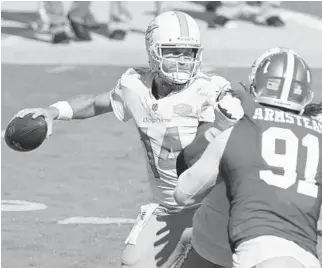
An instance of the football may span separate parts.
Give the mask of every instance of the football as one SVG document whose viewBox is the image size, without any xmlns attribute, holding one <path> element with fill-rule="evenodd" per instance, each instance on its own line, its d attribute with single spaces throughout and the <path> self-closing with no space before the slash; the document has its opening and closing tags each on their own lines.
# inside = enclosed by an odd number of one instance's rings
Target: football
<svg viewBox="0 0 322 268">
<path fill-rule="evenodd" d="M 22 152 L 26 152 L 31 151 L 37 148 L 42 144 L 46 137 L 48 128 L 47 129 L 47 124 L 43 116 L 40 116 L 36 118 L 32 118 L 32 114 L 28 114 L 21 118 L 13 118 L 8 125 L 5 132 L 5 141 L 8 146 L 12 149 L 16 151 Z"/>
</svg>

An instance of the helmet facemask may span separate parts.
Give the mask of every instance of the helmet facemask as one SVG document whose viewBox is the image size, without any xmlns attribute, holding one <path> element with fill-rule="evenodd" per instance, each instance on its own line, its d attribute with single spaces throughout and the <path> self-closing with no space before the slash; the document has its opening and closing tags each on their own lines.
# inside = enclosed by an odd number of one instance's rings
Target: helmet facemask
<svg viewBox="0 0 322 268">
<path fill-rule="evenodd" d="M 155 43 L 150 49 L 150 64 L 153 70 L 158 72 L 161 78 L 172 84 L 179 85 L 184 85 L 194 79 L 200 70 L 200 67 L 202 59 L 202 51 L 203 49 L 201 45 L 188 45 L 184 44 L 172 45 L 174 44 L 169 45 L 165 44 Z"/>
</svg>

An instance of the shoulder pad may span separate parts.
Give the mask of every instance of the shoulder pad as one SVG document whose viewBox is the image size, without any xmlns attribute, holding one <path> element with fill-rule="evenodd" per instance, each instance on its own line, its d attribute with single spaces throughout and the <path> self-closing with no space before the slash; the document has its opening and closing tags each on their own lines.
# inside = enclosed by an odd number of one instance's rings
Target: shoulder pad
<svg viewBox="0 0 322 268">
<path fill-rule="evenodd" d="M 150 69 L 146 68 L 129 68 L 121 77 L 119 81 L 120 85 L 126 87 L 132 87 L 138 82 L 144 82 L 148 77 L 151 73 Z"/>
<path fill-rule="evenodd" d="M 145 75 L 151 72 L 150 68 L 144 67 L 139 67 L 135 68 L 132 68 L 137 74 L 141 75 Z"/>
<path fill-rule="evenodd" d="M 225 78 L 221 76 L 217 75 L 213 75 L 212 77 L 211 75 L 211 79 L 210 83 L 214 85 L 218 85 L 220 87 L 221 91 L 223 91 L 230 90 L 231 88 L 231 83 Z"/>
<path fill-rule="evenodd" d="M 231 84 L 224 78 L 220 76 L 214 75 L 215 76 L 208 77 L 209 81 L 201 90 L 202 94 L 211 95 L 213 96 L 213 100 L 215 101 L 219 95 L 223 92 L 230 90 L 231 90 Z"/>
<path fill-rule="evenodd" d="M 211 80 L 211 76 L 208 75 L 204 73 L 201 72 L 199 73 L 197 78 L 200 79 L 206 80 L 206 81 L 210 82 Z"/>
</svg>

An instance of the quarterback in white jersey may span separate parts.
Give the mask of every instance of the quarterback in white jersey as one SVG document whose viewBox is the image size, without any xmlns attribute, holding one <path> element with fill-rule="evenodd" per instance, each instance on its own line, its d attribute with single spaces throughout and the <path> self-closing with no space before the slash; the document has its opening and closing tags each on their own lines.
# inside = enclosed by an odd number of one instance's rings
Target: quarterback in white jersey
<svg viewBox="0 0 322 268">
<path fill-rule="evenodd" d="M 174 199 L 173 194 L 177 182 L 176 163 L 176 158 L 180 151 L 190 143 L 194 139 L 199 122 L 214 122 L 214 107 L 207 104 L 216 98 L 222 87 L 228 87 L 229 85 L 225 79 L 216 76 L 211 78 L 199 72 L 194 81 L 181 92 L 171 92 L 166 98 L 156 99 L 153 95 L 152 91 L 155 74 L 149 69 L 140 68 L 136 69 L 131 68 L 126 71 L 119 80 L 117 85 L 111 92 L 111 102 L 114 113 L 119 120 L 126 121 L 133 118 L 139 131 L 140 137 L 146 152 L 148 175 L 149 180 L 154 199 L 152 201 L 170 208 L 180 209 Z"/>
<path fill-rule="evenodd" d="M 85 119 L 105 113 L 113 112 L 119 120 L 124 121 L 131 119 L 135 121 L 141 140 L 146 151 L 146 155 L 150 186 L 153 194 L 153 200 L 148 204 L 141 207 L 141 212 L 136 223 L 125 242 L 126 246 L 122 256 L 122 267 L 140 268 L 171 267 L 180 257 L 184 257 L 185 246 L 189 244 L 191 236 L 192 218 L 196 207 L 181 207 L 174 201 L 173 194 L 177 183 L 176 166 L 176 158 L 182 148 L 189 144 L 196 135 L 198 127 L 204 122 L 213 122 L 215 118 L 214 108 L 219 93 L 230 89 L 230 83 L 225 79 L 219 76 L 210 77 L 201 73 L 200 69 L 203 48 L 197 23 L 186 13 L 169 11 L 160 15 L 151 22 L 146 32 L 146 49 L 148 53 L 150 68 L 130 68 L 121 77 L 114 88 L 110 91 L 94 97 L 86 96 L 68 101 L 60 101 L 47 108 L 27 109 L 18 112 L 16 118 L 32 112 L 34 117 L 43 115 L 47 121 L 49 128 L 48 135 L 51 134 L 53 120 Z"/>
</svg>

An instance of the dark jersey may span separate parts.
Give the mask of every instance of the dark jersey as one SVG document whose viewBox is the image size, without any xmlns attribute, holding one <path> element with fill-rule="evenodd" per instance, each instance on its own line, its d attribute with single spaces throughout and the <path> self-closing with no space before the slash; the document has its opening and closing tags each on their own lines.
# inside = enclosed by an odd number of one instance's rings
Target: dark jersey
<svg viewBox="0 0 322 268">
<path fill-rule="evenodd" d="M 275 235 L 292 241 L 316 255 L 317 233 L 317 222 L 319 215 L 321 203 L 322 159 L 320 154 L 322 146 L 322 124 L 316 120 L 275 109 L 266 107 L 253 103 L 246 116 L 234 126 L 222 158 L 221 171 L 226 180 L 231 205 L 230 209 L 229 232 L 230 239 L 234 247 L 244 241 L 263 235 Z"/>
<path fill-rule="evenodd" d="M 203 206 L 210 207 L 210 210 L 206 210 L 212 214 L 207 216 L 211 217 L 210 225 L 204 226 L 204 222 L 199 222 L 196 224 L 196 219 L 194 219 L 194 227 L 193 229 L 195 240 L 194 242 L 205 247 L 212 252 L 211 258 L 206 258 L 210 261 L 211 260 L 214 264 L 221 265 L 225 267 L 231 267 L 232 261 L 232 252 L 229 243 L 228 232 L 227 232 L 229 213 L 229 201 L 226 192 L 226 185 L 222 179 L 218 180 L 216 185 L 209 196 L 204 199 Z M 205 138 L 205 133 L 209 128 L 213 127 L 213 123 L 204 123 L 203 125 L 198 127 L 198 132 L 194 141 L 181 151 L 177 158 L 177 170 L 178 176 L 183 172 L 194 164 L 201 156 L 209 143 Z"/>
</svg>

